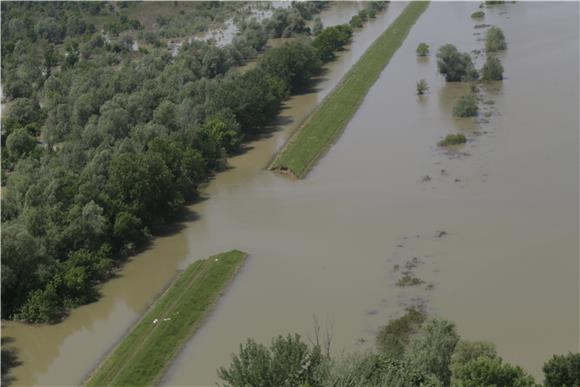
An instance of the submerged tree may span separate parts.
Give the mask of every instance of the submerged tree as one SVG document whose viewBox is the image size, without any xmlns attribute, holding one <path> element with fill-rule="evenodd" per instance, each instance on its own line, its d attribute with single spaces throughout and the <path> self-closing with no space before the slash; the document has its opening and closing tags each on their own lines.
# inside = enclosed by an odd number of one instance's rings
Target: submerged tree
<svg viewBox="0 0 580 387">
<path fill-rule="evenodd" d="M 424 95 L 429 89 L 429 87 L 427 83 L 424 79 L 421 79 L 417 82 L 416 87 L 417 95 Z"/>
<path fill-rule="evenodd" d="M 478 102 L 476 96 L 471 93 L 466 95 L 460 96 L 456 101 L 453 107 L 453 114 L 457 117 L 469 117 L 476 116 L 478 112 Z"/>
<path fill-rule="evenodd" d="M 445 76 L 447 82 L 471 81 L 478 78 L 478 74 L 473 65 L 470 55 L 467 53 L 460 53 L 454 45 L 450 44 L 445 44 L 438 49 L 437 56 L 438 71 Z"/>
<path fill-rule="evenodd" d="M 429 53 L 430 48 L 429 45 L 423 42 L 417 46 L 416 51 L 417 55 L 421 57 L 427 56 Z"/>
<path fill-rule="evenodd" d="M 485 41 L 485 47 L 487 52 L 493 52 L 505 50 L 507 47 L 507 45 L 503 31 L 497 27 L 493 26 L 486 32 Z"/>
<path fill-rule="evenodd" d="M 500 60 L 493 56 L 488 56 L 484 65 L 481 71 L 481 76 L 482 80 L 489 81 L 499 81 L 503 79 L 503 67 Z"/>
</svg>

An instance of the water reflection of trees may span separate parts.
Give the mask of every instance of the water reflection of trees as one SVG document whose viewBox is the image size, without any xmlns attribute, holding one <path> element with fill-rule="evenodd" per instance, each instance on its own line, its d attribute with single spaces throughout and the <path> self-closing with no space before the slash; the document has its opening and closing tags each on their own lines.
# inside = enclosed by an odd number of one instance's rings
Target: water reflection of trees
<svg viewBox="0 0 580 387">
<path fill-rule="evenodd" d="M 10 372 L 11 369 L 21 364 L 18 358 L 16 349 L 10 344 L 15 340 L 10 337 L 2 337 L 1 340 L 1 384 L 4 386 L 8 386 L 13 382 L 14 378 Z"/>
</svg>

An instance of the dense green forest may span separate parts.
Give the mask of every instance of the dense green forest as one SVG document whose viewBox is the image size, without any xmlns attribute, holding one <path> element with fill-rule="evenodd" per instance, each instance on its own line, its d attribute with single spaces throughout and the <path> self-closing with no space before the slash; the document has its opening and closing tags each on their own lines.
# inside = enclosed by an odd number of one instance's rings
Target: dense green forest
<svg viewBox="0 0 580 387">
<path fill-rule="evenodd" d="M 228 386 L 256 386 L 366 387 L 370 386 L 425 387 L 441 387 L 445 386 L 464 387 L 530 387 L 541 386 L 520 367 L 506 362 L 498 355 L 494 344 L 487 341 L 472 341 L 461 338 L 454 323 L 445 319 L 428 317 L 422 309 L 410 308 L 405 314 L 380 328 L 376 338 L 376 350 L 335 355 L 331 351 L 332 336 L 328 331 L 322 335 L 319 327 L 315 327 L 315 337 L 307 344 L 297 335 L 277 336 L 268 347 L 251 339 L 240 345 L 239 353 L 232 355 L 231 364 L 218 369 L 218 376 Z M 544 387 L 571 387 L 580 386 L 580 354 L 569 353 L 565 355 L 555 355 L 544 363 Z"/>
<path fill-rule="evenodd" d="M 2 146 L 2 317 L 35 322 L 55 322 L 65 316 L 69 308 L 97 299 L 97 285 L 111 276 L 112 270 L 137 251 L 196 196 L 197 186 L 225 166 L 227 154 L 238 152 L 245 136 L 266 131 L 289 94 L 309 84 L 311 77 L 351 39 L 352 27 L 347 25 L 322 29 L 318 19 L 316 37 L 306 23 L 327 4 L 323 2 L 293 3 L 289 8 L 275 9 L 270 17 L 261 21 L 246 17 L 248 3 L 226 2 L 163 3 L 156 12 L 140 10 L 153 3 L 105 2 L 2 2 L 2 89 L 3 93 Z M 222 47 L 190 37 L 230 18 L 238 20 L 239 31 L 230 43 Z M 267 48 L 268 38 L 293 37 L 277 48 Z M 373 2 L 366 5 L 371 15 L 384 8 L 387 2 Z M 182 45 L 174 55 L 167 45 L 178 37 Z M 257 66 L 242 71 L 239 66 L 257 58 Z"/>
</svg>

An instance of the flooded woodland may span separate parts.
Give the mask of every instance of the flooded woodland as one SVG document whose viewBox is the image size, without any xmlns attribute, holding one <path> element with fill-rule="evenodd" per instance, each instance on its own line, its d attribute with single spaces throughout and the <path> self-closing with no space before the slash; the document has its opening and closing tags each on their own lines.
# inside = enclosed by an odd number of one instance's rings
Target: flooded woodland
<svg viewBox="0 0 580 387">
<path fill-rule="evenodd" d="M 59 324 L 38 326 L 4 321 L 2 334 L 12 338 L 21 365 L 13 369 L 14 385 L 78 385 L 182 268 L 193 261 L 233 248 L 249 253 L 246 264 L 215 309 L 173 363 L 160 384 L 168 386 L 209 385 L 217 382 L 216 372 L 249 336 L 263 343 L 281 333 L 297 332 L 306 337 L 312 336 L 316 323 L 332 332 L 332 351 L 372 348 L 377 328 L 412 305 L 423 305 L 432 314 L 454 320 L 463 338 L 494 341 L 503 359 L 520 366 L 540 380 L 542 363 L 553 354 L 578 351 L 579 343 L 579 124 L 579 3 L 514 2 L 487 8 L 484 23 L 501 27 L 510 48 L 499 55 L 504 67 L 504 81 L 484 84 L 480 89 L 484 103 L 477 118 L 453 118 L 453 102 L 469 87 L 464 83 L 450 84 L 437 72 L 436 48 L 450 42 L 463 51 L 483 50 L 484 29 L 469 17 L 479 3 L 455 2 L 430 4 L 372 88 L 341 137 L 304 180 L 289 179 L 266 169 L 277 151 L 371 44 L 402 11 L 406 3 L 394 2 L 353 36 L 353 41 L 325 70 L 311 89 L 288 98 L 272 132 L 244 144 L 244 152 L 228 159 L 229 169 L 219 173 L 202 189 L 202 198 L 188 207 L 181 220 L 123 267 L 116 277 L 103 285 L 99 301 L 73 309 L 69 317 Z M 340 1 L 321 13 L 324 26 L 347 22 L 362 5 Z M 464 133 L 467 144 L 445 151 L 436 143 L 450 133 Z M 397 286 L 406 267 L 422 282 L 415 286 Z M 431 55 L 418 59 L 415 50 L 420 41 L 431 45 Z M 425 78 L 430 88 L 424 96 L 416 96 L 415 84 Z"/>
</svg>

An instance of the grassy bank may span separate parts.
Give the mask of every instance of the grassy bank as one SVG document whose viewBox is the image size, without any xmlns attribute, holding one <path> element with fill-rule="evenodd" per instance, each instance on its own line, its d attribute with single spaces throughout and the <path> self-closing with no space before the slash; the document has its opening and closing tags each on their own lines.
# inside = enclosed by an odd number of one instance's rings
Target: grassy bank
<svg viewBox="0 0 580 387">
<path fill-rule="evenodd" d="M 303 179 L 316 162 L 339 136 L 358 108 L 369 89 L 374 83 L 395 52 L 401 45 L 416 21 L 428 6 L 429 2 L 411 2 L 400 15 L 389 27 L 371 46 L 345 76 L 341 82 L 336 88 L 322 103 L 274 160 L 270 168 L 274 170 L 285 171 Z"/>
<path fill-rule="evenodd" d="M 89 386 L 128 385 L 152 385 L 158 382 L 169 364 L 185 343 L 197 329 L 205 316 L 219 298 L 225 288 L 235 276 L 244 262 L 248 254 L 235 250 L 193 262 L 183 273 L 181 273 L 159 299 L 144 315 L 84 383 Z"/>
</svg>

